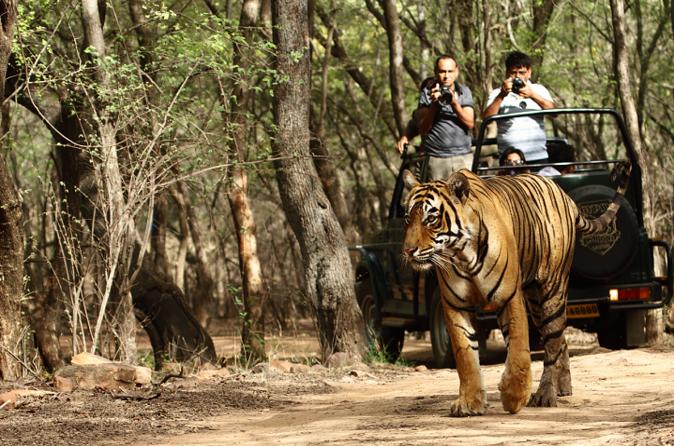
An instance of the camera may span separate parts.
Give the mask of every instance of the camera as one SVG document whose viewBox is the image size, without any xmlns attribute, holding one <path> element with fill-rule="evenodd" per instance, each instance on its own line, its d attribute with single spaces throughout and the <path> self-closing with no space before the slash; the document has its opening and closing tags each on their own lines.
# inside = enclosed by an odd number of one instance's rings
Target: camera
<svg viewBox="0 0 674 446">
<path fill-rule="evenodd" d="M 525 82 L 521 79 L 517 77 L 515 77 L 512 82 L 512 92 L 516 94 L 519 94 L 520 89 L 524 87 L 525 86 Z"/>
<path fill-rule="evenodd" d="M 441 97 L 437 100 L 442 104 L 450 104 L 452 101 L 452 93 L 451 89 L 447 86 L 443 85 L 440 85 L 440 91 Z"/>
</svg>

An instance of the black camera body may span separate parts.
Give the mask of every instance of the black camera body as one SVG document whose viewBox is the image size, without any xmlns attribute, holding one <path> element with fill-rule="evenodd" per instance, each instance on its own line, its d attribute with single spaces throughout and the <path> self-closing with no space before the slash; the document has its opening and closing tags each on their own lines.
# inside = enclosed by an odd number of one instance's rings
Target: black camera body
<svg viewBox="0 0 674 446">
<path fill-rule="evenodd" d="M 513 79 L 512 84 L 512 92 L 516 94 L 519 94 L 520 89 L 524 87 L 526 85 L 524 80 L 517 77 Z"/>
<path fill-rule="evenodd" d="M 452 93 L 451 89 L 447 86 L 440 84 L 440 92 L 441 96 L 439 97 L 438 101 L 443 104 L 450 104 L 452 101 Z"/>
</svg>

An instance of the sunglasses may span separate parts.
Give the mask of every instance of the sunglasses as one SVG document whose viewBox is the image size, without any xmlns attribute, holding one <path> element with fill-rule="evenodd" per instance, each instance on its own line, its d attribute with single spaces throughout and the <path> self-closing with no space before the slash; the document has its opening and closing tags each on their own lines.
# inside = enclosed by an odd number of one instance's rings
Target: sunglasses
<svg viewBox="0 0 674 446">
<path fill-rule="evenodd" d="M 515 166 L 524 164 L 524 160 L 520 159 L 507 159 L 504 161 L 504 165 L 507 166 Z"/>
</svg>

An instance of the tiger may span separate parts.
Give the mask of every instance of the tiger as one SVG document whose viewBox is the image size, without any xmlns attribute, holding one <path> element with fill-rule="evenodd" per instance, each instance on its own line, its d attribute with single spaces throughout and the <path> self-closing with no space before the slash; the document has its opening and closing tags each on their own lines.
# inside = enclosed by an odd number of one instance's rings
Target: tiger
<svg viewBox="0 0 674 446">
<path fill-rule="evenodd" d="M 626 161 L 619 161 L 610 176 L 618 185 L 615 196 L 603 214 L 592 220 L 585 217 L 571 198 L 556 184 L 547 178 L 536 174 L 482 178 L 465 169 L 453 173 L 447 180 L 419 183 L 410 171 L 403 172 L 403 180 L 408 191 L 405 208 L 405 232 L 402 249 L 403 259 L 417 271 L 436 269 L 445 323 L 450 337 L 459 377 L 459 397 L 450 404 L 450 416 L 484 415 L 487 407 L 486 396 L 479 364 L 477 333 L 470 319 L 475 309 L 489 306 L 496 309 L 497 319 L 507 346 L 506 364 L 498 387 L 503 409 L 514 415 L 525 406 L 548 407 L 557 406 L 557 397 L 572 394 L 568 347 L 563 333 L 566 326 L 566 302 L 570 271 L 577 233 L 591 234 L 604 230 L 614 219 L 627 186 L 631 165 Z M 544 367 L 537 391 L 531 396 L 531 365 L 527 313 L 541 334 L 544 347 Z"/>
</svg>

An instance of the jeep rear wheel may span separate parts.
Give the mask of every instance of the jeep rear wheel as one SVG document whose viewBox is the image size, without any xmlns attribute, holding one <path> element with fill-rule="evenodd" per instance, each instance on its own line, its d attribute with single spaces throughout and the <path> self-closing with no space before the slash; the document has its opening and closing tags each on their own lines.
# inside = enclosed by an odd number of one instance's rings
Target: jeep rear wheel
<svg viewBox="0 0 674 446">
<path fill-rule="evenodd" d="M 646 310 L 640 309 L 630 311 L 612 312 L 602 315 L 599 325 L 598 336 L 598 343 L 602 347 L 614 350 L 618 349 L 635 348 L 642 346 L 646 344 L 645 333 L 645 314 Z"/>
<path fill-rule="evenodd" d="M 451 340 L 447 331 L 444 318 L 444 313 L 438 287 L 433 294 L 433 299 L 429 316 L 429 322 L 433 355 L 433 362 L 435 367 L 440 368 L 455 368 L 456 364 L 451 345 Z"/>
<path fill-rule="evenodd" d="M 393 363 L 400 357 L 404 341 L 404 329 L 396 327 L 386 327 L 381 325 L 372 288 L 368 277 L 364 277 L 362 281 L 357 284 L 356 291 L 360 307 L 363 315 L 365 330 L 365 339 L 367 343 L 369 351 L 376 354 L 381 354 L 386 361 Z"/>
</svg>

